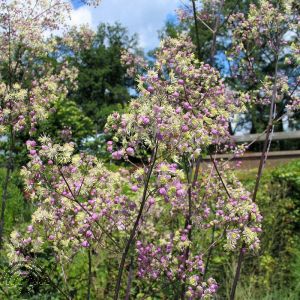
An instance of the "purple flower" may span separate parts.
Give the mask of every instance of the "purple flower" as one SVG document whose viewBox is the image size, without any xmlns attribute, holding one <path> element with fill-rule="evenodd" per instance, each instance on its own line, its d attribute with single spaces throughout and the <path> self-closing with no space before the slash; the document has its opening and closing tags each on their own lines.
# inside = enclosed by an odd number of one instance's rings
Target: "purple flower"
<svg viewBox="0 0 300 300">
<path fill-rule="evenodd" d="M 34 232 L 33 231 L 33 227 L 34 226 L 30 225 L 27 227 L 27 231 L 30 233 Z"/>
<path fill-rule="evenodd" d="M 192 110 L 192 106 L 187 102 L 185 102 L 184 101 L 183 106 L 186 110 Z"/>
<path fill-rule="evenodd" d="M 181 108 L 179 107 L 177 107 L 175 111 L 177 114 L 181 113 Z"/>
<path fill-rule="evenodd" d="M 88 203 L 91 205 L 94 205 L 96 201 L 94 199 L 90 199 L 89 201 L 88 199 Z"/>
<path fill-rule="evenodd" d="M 30 140 L 26 141 L 27 148 L 28 147 L 35 147 L 36 146 L 36 142 L 32 140 Z"/>
<path fill-rule="evenodd" d="M 187 236 L 186 235 L 182 235 L 181 237 L 181 241 L 183 241 L 183 242 L 187 240 Z"/>
<path fill-rule="evenodd" d="M 182 132 L 185 132 L 189 131 L 189 127 L 187 125 L 183 125 L 181 128 Z"/>
<path fill-rule="evenodd" d="M 218 135 L 219 133 L 219 131 L 215 129 L 212 129 L 211 132 L 213 135 Z"/>
<path fill-rule="evenodd" d="M 185 191 L 182 189 L 180 189 L 176 191 L 176 196 L 181 197 L 185 195 Z"/>
<path fill-rule="evenodd" d="M 86 235 L 87 238 L 89 238 L 93 236 L 93 234 L 91 230 L 88 230 L 85 235 Z"/>
<path fill-rule="evenodd" d="M 53 241 L 55 239 L 54 235 L 49 235 L 48 239 L 49 241 Z"/>
<path fill-rule="evenodd" d="M 86 248 L 90 246 L 89 242 L 87 241 L 83 241 L 81 244 L 82 246 Z"/>
<path fill-rule="evenodd" d="M 116 160 L 120 160 L 122 158 L 123 154 L 124 153 L 120 150 L 116 151 L 112 153 L 112 158 Z"/>
<path fill-rule="evenodd" d="M 154 91 L 154 89 L 150 84 L 147 89 L 148 92 L 153 93 Z"/>
<path fill-rule="evenodd" d="M 152 197 L 150 197 L 148 203 L 149 201 L 149 205 L 153 205 L 155 203 L 155 199 Z"/>
<path fill-rule="evenodd" d="M 160 188 L 159 190 L 159 194 L 162 195 L 166 195 L 167 193 L 167 192 L 165 188 Z"/>
<path fill-rule="evenodd" d="M 33 156 L 36 155 L 37 151 L 36 153 L 36 150 L 30 150 L 29 152 L 31 153 L 29 154 Z"/>
<path fill-rule="evenodd" d="M 150 119 L 146 116 L 141 116 L 140 118 L 140 122 L 144 125 L 148 125 L 150 123 Z"/>
<path fill-rule="evenodd" d="M 92 219 L 92 220 L 96 221 L 99 220 L 99 215 L 97 213 L 93 213 L 91 217 Z"/>
<path fill-rule="evenodd" d="M 138 186 L 134 185 L 131 187 L 131 189 L 134 193 L 135 192 L 138 190 Z"/>
<path fill-rule="evenodd" d="M 130 156 L 134 156 L 134 152 L 135 153 L 133 148 L 132 147 L 128 147 L 126 150 L 126 153 Z"/>
</svg>

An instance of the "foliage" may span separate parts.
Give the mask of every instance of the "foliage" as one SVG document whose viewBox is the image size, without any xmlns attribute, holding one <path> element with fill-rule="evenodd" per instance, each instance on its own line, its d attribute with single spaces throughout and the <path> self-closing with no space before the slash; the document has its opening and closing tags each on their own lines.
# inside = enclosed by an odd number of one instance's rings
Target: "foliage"
<svg viewBox="0 0 300 300">
<path fill-rule="evenodd" d="M 197 53 L 200 58 L 217 67 L 226 79 L 226 83 L 235 91 L 245 91 L 256 99 L 256 103 L 252 102 L 248 107 L 247 112 L 238 118 L 238 122 L 232 123 L 231 133 L 242 130 L 252 131 L 250 133 L 262 132 L 265 128 L 268 121 L 268 108 L 264 105 L 263 98 L 273 92 L 270 86 L 274 80 L 276 57 L 271 41 L 278 43 L 278 72 L 276 115 L 280 117 L 287 112 L 287 107 L 299 98 L 299 66 L 297 45 L 299 45 L 299 30 L 297 18 L 299 14 L 299 4 L 295 1 L 193 1 L 184 2 L 178 12 L 178 23 L 167 23 L 162 35 L 178 36 L 181 31 L 188 31 L 197 47 Z M 288 112 L 288 124 L 292 129 L 298 123 L 298 113 Z M 282 120 L 275 124 L 275 130 L 283 131 L 283 124 Z M 287 145 L 281 143 L 280 148 L 288 149 Z M 195 11 L 192 4 L 195 3 Z M 254 144 L 253 148 L 257 148 Z"/>
<path fill-rule="evenodd" d="M 264 217 L 262 227 L 264 234 L 261 241 L 261 250 L 258 257 L 249 257 L 245 263 L 242 280 L 239 287 L 241 299 L 274 299 L 269 295 L 282 293 L 286 295 L 284 299 L 298 299 L 300 294 L 299 284 L 299 271 L 300 230 L 299 226 L 300 208 L 299 196 L 300 190 L 300 162 L 296 161 L 272 170 L 267 171 L 263 178 L 261 188 L 259 192 L 257 202 Z M 248 188 L 252 187 L 254 182 L 251 177 L 243 180 Z M 248 296 L 241 296 L 247 291 Z"/>
<path fill-rule="evenodd" d="M 5 230 L 6 234 L 9 234 L 16 226 L 20 226 L 20 224 L 25 223 L 30 221 L 31 215 L 31 208 L 29 204 L 24 198 L 24 196 L 22 192 L 22 188 L 23 184 L 21 177 L 20 179 L 19 171 L 15 171 L 12 175 L 12 178 L 8 186 L 8 197 L 7 206 L 5 212 L 5 221 L 6 219 Z M 5 175 L 6 171 L 4 168 L 0 168 L 0 183 L 4 182 Z M 0 194 L 2 194 L 2 187 L 0 184 Z M 0 207 L 1 209 L 1 204 Z"/>
<path fill-rule="evenodd" d="M 46 134 L 52 137 L 58 141 L 68 141 L 72 140 L 80 146 L 83 139 L 94 134 L 94 128 L 92 120 L 88 117 L 83 112 L 74 101 L 62 98 L 56 102 L 54 106 L 55 112 L 50 115 L 48 119 L 40 124 L 38 128 L 38 136 Z"/>
<path fill-rule="evenodd" d="M 125 105 L 130 98 L 128 88 L 133 87 L 135 83 L 126 76 L 126 68 L 121 63 L 122 52 L 125 50 L 137 51 L 137 36 L 129 36 L 127 29 L 118 23 L 111 25 L 102 23 L 98 27 L 97 31 L 89 35 L 89 42 L 83 47 L 73 49 L 69 47 L 65 50 L 71 64 L 75 66 L 78 70 L 78 90 L 71 95 L 74 100 L 83 110 L 97 125 L 97 132 L 101 131 L 105 123 L 107 108 L 114 106 L 117 108 L 117 104 Z M 82 41 L 82 34 L 72 35 L 74 40 Z M 83 34 L 87 34 L 84 30 Z M 62 44 L 65 44 L 63 39 Z M 71 49 L 71 55 L 69 54 Z"/>
</svg>

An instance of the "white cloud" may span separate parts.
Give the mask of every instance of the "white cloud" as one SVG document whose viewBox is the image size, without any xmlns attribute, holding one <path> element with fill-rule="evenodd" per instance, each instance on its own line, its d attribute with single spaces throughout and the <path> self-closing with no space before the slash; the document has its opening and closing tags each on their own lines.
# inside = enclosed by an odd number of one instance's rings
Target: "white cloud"
<svg viewBox="0 0 300 300">
<path fill-rule="evenodd" d="M 70 25 L 79 26 L 79 25 L 88 24 L 89 26 L 93 26 L 92 19 L 92 15 L 91 10 L 89 7 L 83 6 L 77 9 L 73 9 L 71 12 L 71 16 L 70 21 L 69 20 Z"/>
<path fill-rule="evenodd" d="M 159 45 L 158 36 L 157 31 L 161 29 L 164 25 L 168 15 L 174 13 L 174 10 L 180 5 L 180 0 L 102 0 L 99 6 L 95 8 L 91 7 L 83 6 L 76 10 L 72 14 L 72 25 L 86 23 L 92 24 L 92 28 L 96 28 L 99 23 L 104 22 L 113 23 L 117 21 L 128 28 L 131 34 L 138 33 L 139 36 L 140 46 L 148 50 L 149 50 Z"/>
</svg>

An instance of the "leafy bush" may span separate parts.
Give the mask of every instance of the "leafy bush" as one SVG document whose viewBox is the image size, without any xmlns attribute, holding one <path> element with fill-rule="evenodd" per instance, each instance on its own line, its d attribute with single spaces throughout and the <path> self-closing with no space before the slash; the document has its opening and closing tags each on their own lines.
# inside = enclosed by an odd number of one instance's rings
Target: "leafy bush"
<svg viewBox="0 0 300 300">
<path fill-rule="evenodd" d="M 300 161 L 295 161 L 271 170 L 266 170 L 262 180 L 257 199 L 260 210 L 264 218 L 262 225 L 263 233 L 261 237 L 261 248 L 258 256 L 249 256 L 245 262 L 241 279 L 237 292 L 237 299 L 269 299 L 300 299 L 300 288 L 299 284 L 300 280 L 300 225 L 299 221 L 300 217 Z M 249 190 L 253 190 L 255 180 L 253 174 L 243 172 L 240 177 Z"/>
</svg>

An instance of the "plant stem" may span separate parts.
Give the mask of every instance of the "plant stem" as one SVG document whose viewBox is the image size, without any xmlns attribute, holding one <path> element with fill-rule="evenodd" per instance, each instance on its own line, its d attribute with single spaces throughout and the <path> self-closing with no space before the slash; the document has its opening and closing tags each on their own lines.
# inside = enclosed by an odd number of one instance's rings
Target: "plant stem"
<svg viewBox="0 0 300 300">
<path fill-rule="evenodd" d="M 130 298 L 130 293 L 131 287 L 133 276 L 133 256 L 132 254 L 131 259 L 129 267 L 129 271 L 127 284 L 125 300 L 129 300 Z"/>
<path fill-rule="evenodd" d="M 208 251 L 207 260 L 206 260 L 204 272 L 203 277 L 203 281 L 204 281 L 207 274 L 210 261 L 212 255 L 213 247 L 210 247 Z M 212 228 L 211 238 L 211 242 L 210 245 L 213 245 L 215 240 L 215 224 Z"/>
<path fill-rule="evenodd" d="M 140 205 L 139 211 L 133 227 L 131 231 L 130 236 L 127 241 L 125 248 L 122 255 L 121 261 L 119 267 L 117 281 L 116 285 L 115 290 L 114 300 L 118 300 L 119 298 L 119 294 L 121 286 L 122 276 L 125 264 L 126 259 L 131 245 L 135 237 L 136 232 L 140 221 L 147 198 L 147 193 L 150 180 L 155 163 L 156 159 L 158 146 L 156 142 L 156 145 L 152 153 L 152 156 L 150 162 L 150 166 L 147 174 L 146 177 L 142 199 Z"/>
<path fill-rule="evenodd" d="M 195 0 L 192 0 L 193 12 L 194 22 L 196 38 L 197 48 L 197 55 L 199 60 L 201 55 L 200 49 L 200 45 L 199 32 L 198 28 L 197 13 L 196 9 Z"/>
<path fill-rule="evenodd" d="M 88 287 L 87 296 L 87 300 L 90 300 L 91 292 L 92 276 L 92 264 L 91 249 L 88 249 Z"/>
<path fill-rule="evenodd" d="M 221 182 L 228 197 L 230 199 L 231 197 L 226 185 L 219 170 L 216 162 L 210 153 L 210 158 L 216 172 Z M 205 268 L 203 276 L 203 280 L 204 280 L 206 275 L 207 275 L 208 268 L 210 261 L 212 255 L 213 247 L 209 247 L 208 254 L 205 266 Z M 214 245 L 215 239 L 215 224 L 212 228 L 211 241 L 210 245 Z"/>
<path fill-rule="evenodd" d="M 188 191 L 188 215 L 186 216 L 185 227 L 188 231 L 188 238 L 190 242 L 192 239 L 192 219 L 191 221 L 192 213 L 192 190 L 196 184 L 198 177 L 199 172 L 200 164 L 202 158 L 203 157 L 199 156 L 196 161 L 196 165 L 195 166 L 193 182 L 190 185 Z M 184 256 L 184 272 L 186 268 L 186 261 L 187 261 L 189 257 L 190 247 L 188 246 L 185 251 Z M 181 292 L 181 299 L 183 299 L 184 300 L 185 296 L 186 284 L 186 280 L 183 281 Z M 188 183 L 190 183 L 191 180 L 190 180 L 188 172 L 189 170 L 188 169 L 186 173 Z M 191 170 L 190 171 L 193 171 L 193 166 L 191 166 Z"/>
<path fill-rule="evenodd" d="M 266 133 L 266 137 L 264 142 L 263 151 L 261 157 L 257 175 L 256 180 L 255 186 L 252 197 L 252 201 L 255 202 L 256 200 L 257 194 L 259 187 L 260 181 L 262 176 L 263 168 L 265 164 L 267 158 L 268 150 L 268 146 L 270 142 L 270 135 L 272 130 L 273 124 L 274 113 L 275 105 L 275 101 L 277 97 L 277 93 L 278 59 L 278 53 L 277 51 L 275 62 L 275 71 L 273 88 L 269 115 L 269 119 Z M 230 300 L 234 300 L 237 284 L 240 277 L 241 268 L 244 256 L 244 251 L 245 243 L 243 243 L 239 253 L 239 257 L 234 279 L 231 290 L 230 295 Z M 249 222 L 250 220 L 250 214 L 249 216 Z"/>
</svg>

